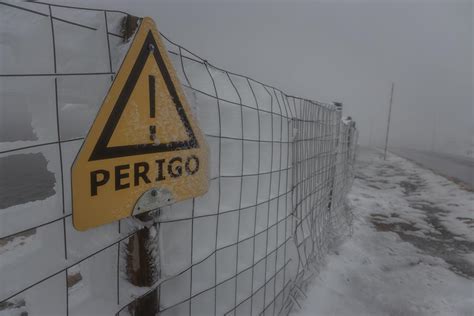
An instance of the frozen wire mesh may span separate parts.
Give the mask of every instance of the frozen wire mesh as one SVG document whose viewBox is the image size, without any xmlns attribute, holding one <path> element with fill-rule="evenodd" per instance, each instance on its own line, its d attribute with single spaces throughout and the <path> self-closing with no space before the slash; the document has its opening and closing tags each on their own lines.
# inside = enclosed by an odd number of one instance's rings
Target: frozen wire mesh
<svg viewBox="0 0 474 316">
<path fill-rule="evenodd" d="M 127 280 L 126 253 L 131 239 L 140 229 L 134 220 L 128 219 L 85 232 L 76 232 L 71 222 L 70 168 L 130 43 L 122 39 L 121 30 L 124 12 L 77 8 L 35 3 L 0 2 L 1 43 L 0 78 L 0 314 L 21 315 L 25 312 L 37 315 L 128 315 L 148 294 L 158 295 L 160 315 L 270 315 L 288 314 L 303 296 L 307 283 L 317 271 L 320 261 L 331 245 L 350 231 L 351 215 L 345 204 L 345 197 L 352 184 L 357 132 L 353 123 L 341 123 L 341 114 L 334 106 L 290 96 L 279 90 L 250 78 L 218 69 L 182 47 L 164 38 L 172 60 L 194 112 L 206 136 L 210 149 L 210 187 L 207 195 L 160 209 L 157 242 L 151 250 L 159 253 L 160 279 L 150 287 L 135 287 Z"/>
</svg>

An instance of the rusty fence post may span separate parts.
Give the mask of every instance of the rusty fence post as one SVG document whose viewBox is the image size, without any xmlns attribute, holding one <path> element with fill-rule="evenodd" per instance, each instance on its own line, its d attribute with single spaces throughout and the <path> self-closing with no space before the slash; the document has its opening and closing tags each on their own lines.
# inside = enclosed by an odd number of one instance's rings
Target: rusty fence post
<svg viewBox="0 0 474 316">
<path fill-rule="evenodd" d="M 127 250 L 126 267 L 128 280 L 134 285 L 138 287 L 150 287 L 156 283 L 161 276 L 160 261 L 159 236 L 159 224 L 157 220 L 159 214 L 159 210 L 136 215 L 135 219 L 145 226 L 129 239 Z M 137 299 L 128 307 L 131 315 L 139 316 L 146 315 L 158 315 L 159 309 L 159 290 L 157 288 L 146 295 Z"/>
</svg>

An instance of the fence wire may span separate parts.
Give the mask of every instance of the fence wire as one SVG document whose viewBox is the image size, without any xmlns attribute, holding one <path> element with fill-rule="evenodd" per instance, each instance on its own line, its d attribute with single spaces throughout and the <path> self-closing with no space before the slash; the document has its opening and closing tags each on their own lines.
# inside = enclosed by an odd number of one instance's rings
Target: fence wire
<svg viewBox="0 0 474 316">
<path fill-rule="evenodd" d="M 157 216 L 156 245 L 149 246 L 159 253 L 159 278 L 149 287 L 132 286 L 127 273 L 127 255 L 133 237 L 144 228 L 139 222 L 131 218 L 85 232 L 78 232 L 72 227 L 71 214 L 70 172 L 72 163 L 130 44 L 122 28 L 126 12 L 79 8 L 41 3 L 0 2 L 1 35 L 0 88 L 0 315 L 138 315 L 136 306 L 153 294 L 161 315 L 287 315 L 304 297 L 308 281 L 317 273 L 324 255 L 332 244 L 350 231 L 351 215 L 345 204 L 345 197 L 352 184 L 357 132 L 353 123 L 341 121 L 341 113 L 335 106 L 288 95 L 276 88 L 247 77 L 226 71 L 216 67 L 162 35 L 181 82 L 210 147 L 210 190 L 205 196 L 160 209 Z"/>
</svg>

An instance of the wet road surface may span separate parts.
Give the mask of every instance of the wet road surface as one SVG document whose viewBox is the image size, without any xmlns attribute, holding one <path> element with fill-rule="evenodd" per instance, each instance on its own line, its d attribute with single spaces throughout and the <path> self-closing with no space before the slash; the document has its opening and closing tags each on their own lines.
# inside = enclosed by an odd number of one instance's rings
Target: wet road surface
<svg viewBox="0 0 474 316">
<path fill-rule="evenodd" d="M 474 159 L 467 157 L 463 157 L 434 152 L 423 151 L 411 149 L 399 148 L 390 148 L 390 151 L 404 158 L 408 159 L 434 171 L 444 176 L 453 178 L 467 185 L 472 189 L 474 189 Z"/>
</svg>

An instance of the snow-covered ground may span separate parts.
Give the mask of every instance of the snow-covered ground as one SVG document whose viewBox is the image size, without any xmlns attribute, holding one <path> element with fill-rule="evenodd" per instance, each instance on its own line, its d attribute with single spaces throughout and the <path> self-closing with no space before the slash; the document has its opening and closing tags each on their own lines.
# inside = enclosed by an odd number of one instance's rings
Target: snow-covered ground
<svg viewBox="0 0 474 316">
<path fill-rule="evenodd" d="M 384 162 L 380 153 L 364 149 L 359 152 L 356 179 L 349 198 L 355 216 L 353 236 L 327 257 L 327 262 L 308 293 L 301 310 L 296 315 L 474 315 L 474 193 L 464 190 L 456 184 L 395 155 L 389 155 L 388 160 Z"/>
</svg>

